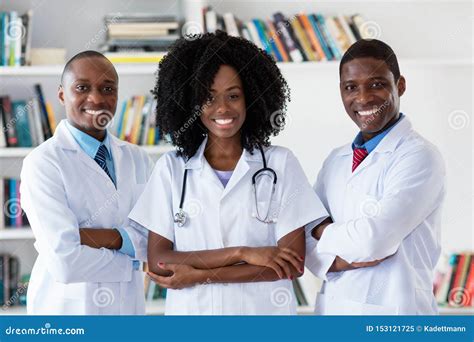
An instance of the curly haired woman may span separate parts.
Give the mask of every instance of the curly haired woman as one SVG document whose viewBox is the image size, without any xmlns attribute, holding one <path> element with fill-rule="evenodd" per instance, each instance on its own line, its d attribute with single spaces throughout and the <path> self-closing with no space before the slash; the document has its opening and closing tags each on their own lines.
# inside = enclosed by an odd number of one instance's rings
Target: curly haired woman
<svg viewBox="0 0 474 342">
<path fill-rule="evenodd" d="M 148 253 L 149 275 L 158 284 L 167 288 L 166 314 L 238 315 L 273 314 L 288 315 L 296 313 L 296 303 L 291 281 L 303 273 L 305 250 L 305 224 L 326 218 L 327 213 L 312 189 L 297 159 L 288 149 L 270 144 L 270 138 L 281 131 L 289 95 L 289 89 L 277 66 L 270 56 L 247 40 L 231 37 L 223 32 L 179 39 L 161 62 L 154 92 L 157 99 L 157 122 L 163 134 L 169 134 L 178 152 L 170 152 L 160 158 L 149 181 L 129 217 L 149 230 Z"/>
</svg>

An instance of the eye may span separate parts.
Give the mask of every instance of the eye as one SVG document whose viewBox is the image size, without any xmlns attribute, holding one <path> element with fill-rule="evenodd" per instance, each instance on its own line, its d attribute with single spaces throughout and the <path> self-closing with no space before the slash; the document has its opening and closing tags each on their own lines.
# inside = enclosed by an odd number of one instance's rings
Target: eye
<svg viewBox="0 0 474 342">
<path fill-rule="evenodd" d="M 104 87 L 104 92 L 109 93 L 110 93 L 114 92 L 115 88 L 110 86 L 106 86 L 108 87 Z"/>
<path fill-rule="evenodd" d="M 355 89 L 357 87 L 354 85 L 349 84 L 351 85 L 346 85 L 344 89 L 347 91 L 351 91 Z"/>
<path fill-rule="evenodd" d="M 215 98 L 216 97 L 211 96 L 207 99 L 206 104 L 206 105 L 210 105 L 214 102 Z"/>
<path fill-rule="evenodd" d="M 87 90 L 87 86 L 86 85 L 78 84 L 80 85 L 76 85 L 76 87 L 75 87 L 77 91 L 82 92 L 86 91 Z"/>
<path fill-rule="evenodd" d="M 231 100 L 235 100 L 239 98 L 241 96 L 238 94 L 230 94 L 229 97 Z"/>
<path fill-rule="evenodd" d="M 378 88 L 383 88 L 385 84 L 382 82 L 375 82 L 371 84 L 371 88 L 380 89 Z"/>
</svg>

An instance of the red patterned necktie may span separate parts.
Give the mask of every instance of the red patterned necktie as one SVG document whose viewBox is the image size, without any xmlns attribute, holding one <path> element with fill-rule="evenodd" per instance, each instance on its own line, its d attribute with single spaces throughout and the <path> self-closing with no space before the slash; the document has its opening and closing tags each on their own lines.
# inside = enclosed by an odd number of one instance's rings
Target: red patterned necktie
<svg viewBox="0 0 474 342">
<path fill-rule="evenodd" d="M 368 155 L 368 151 L 364 148 L 354 148 L 353 151 L 353 158 L 352 171 L 353 173 L 360 164 L 367 156 Z"/>
</svg>

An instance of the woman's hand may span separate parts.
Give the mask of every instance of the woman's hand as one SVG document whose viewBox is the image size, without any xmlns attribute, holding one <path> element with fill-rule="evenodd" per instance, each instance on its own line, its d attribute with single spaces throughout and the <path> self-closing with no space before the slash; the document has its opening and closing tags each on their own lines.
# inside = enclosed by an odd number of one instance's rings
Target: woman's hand
<svg viewBox="0 0 474 342">
<path fill-rule="evenodd" d="M 162 287 L 170 289 L 180 289 L 188 287 L 192 287 L 198 283 L 204 282 L 203 276 L 204 272 L 191 266 L 184 264 L 167 264 L 159 263 L 158 265 L 161 269 L 172 272 L 172 275 L 168 276 L 161 276 L 151 272 L 147 272 L 147 273 L 153 281 Z"/>
<path fill-rule="evenodd" d="M 293 274 L 292 267 L 299 273 L 303 273 L 304 269 L 304 258 L 291 249 L 287 248 L 271 247 L 242 247 L 242 260 L 251 265 L 268 267 L 274 270 L 280 278 L 284 278 L 293 279 Z"/>
</svg>

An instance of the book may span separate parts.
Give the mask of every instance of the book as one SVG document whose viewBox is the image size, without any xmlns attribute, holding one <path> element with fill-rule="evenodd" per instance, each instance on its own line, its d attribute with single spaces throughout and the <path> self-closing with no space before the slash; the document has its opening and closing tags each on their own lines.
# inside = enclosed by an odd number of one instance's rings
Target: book
<svg viewBox="0 0 474 342">
<path fill-rule="evenodd" d="M 52 137 L 52 133 L 48 115 L 45 98 L 44 99 L 42 88 L 40 84 L 34 84 L 34 89 L 36 96 L 38 100 L 41 119 L 42 131 L 43 131 L 44 139 L 46 140 Z"/>
<path fill-rule="evenodd" d="M 2 96 L 4 97 L 0 97 L 0 111 L 3 118 L 3 126 L 2 128 L 5 135 L 6 142 L 8 147 L 14 147 L 18 146 L 18 139 L 17 135 L 15 122 L 12 111 L 12 107 L 10 97 L 6 96 Z"/>
</svg>

